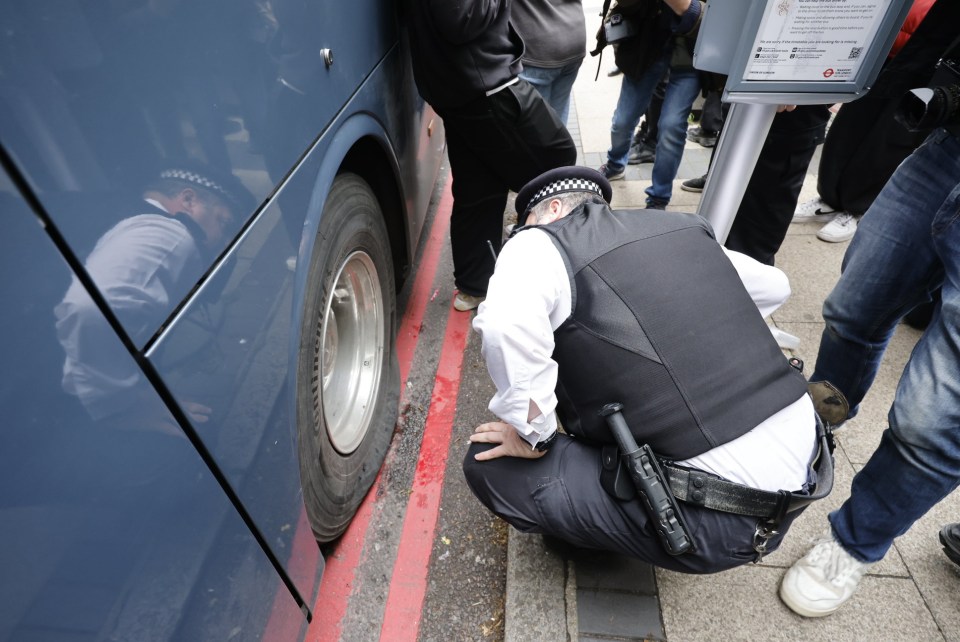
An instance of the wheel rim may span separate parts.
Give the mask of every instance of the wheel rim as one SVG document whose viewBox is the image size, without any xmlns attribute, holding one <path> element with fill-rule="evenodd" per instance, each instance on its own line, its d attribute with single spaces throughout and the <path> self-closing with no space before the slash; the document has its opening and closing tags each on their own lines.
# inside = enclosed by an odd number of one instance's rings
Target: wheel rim
<svg viewBox="0 0 960 642">
<path fill-rule="evenodd" d="M 319 381 L 321 406 L 329 439 L 335 449 L 343 455 L 355 451 L 366 435 L 376 404 L 381 377 L 384 336 L 383 324 L 384 302 L 375 265 L 368 254 L 358 251 L 347 257 L 336 276 L 318 332 L 319 350 L 314 362 L 314 382 Z"/>
</svg>

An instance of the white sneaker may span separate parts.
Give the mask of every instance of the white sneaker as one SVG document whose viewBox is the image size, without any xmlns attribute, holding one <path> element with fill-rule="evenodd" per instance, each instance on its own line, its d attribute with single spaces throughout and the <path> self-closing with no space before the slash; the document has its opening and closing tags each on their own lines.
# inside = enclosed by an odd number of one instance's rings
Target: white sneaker
<svg viewBox="0 0 960 642">
<path fill-rule="evenodd" d="M 821 241 L 836 243 L 848 241 L 853 237 L 856 231 L 858 222 L 858 218 L 851 214 L 844 212 L 840 212 L 835 218 L 817 232 L 817 236 Z"/>
<path fill-rule="evenodd" d="M 458 291 L 454 300 L 454 308 L 459 311 L 469 311 L 476 308 L 485 300 L 485 296 L 474 296 Z"/>
<path fill-rule="evenodd" d="M 818 196 L 801 204 L 796 209 L 792 221 L 797 223 L 815 221 L 821 223 L 826 223 L 831 221 L 839 212 L 831 206 L 826 203 Z"/>
<path fill-rule="evenodd" d="M 833 538 L 832 534 L 828 534 L 788 570 L 782 581 L 779 594 L 783 602 L 792 610 L 798 614 L 806 617 L 822 617 L 833 613 L 852 597 L 862 577 L 873 564 L 859 562 L 854 558 Z"/>
</svg>

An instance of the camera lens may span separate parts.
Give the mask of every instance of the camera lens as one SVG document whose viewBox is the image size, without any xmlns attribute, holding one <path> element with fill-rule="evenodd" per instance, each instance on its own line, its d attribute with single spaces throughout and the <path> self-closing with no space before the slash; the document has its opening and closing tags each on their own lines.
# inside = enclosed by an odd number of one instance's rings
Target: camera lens
<svg viewBox="0 0 960 642">
<path fill-rule="evenodd" d="M 922 88 L 909 91 L 902 99 L 899 112 L 903 123 L 910 130 L 914 131 L 926 128 L 926 122 L 931 119 L 930 111 L 931 103 L 936 102 L 936 92 L 930 88 Z"/>
<path fill-rule="evenodd" d="M 910 90 L 901 101 L 896 117 L 911 131 L 922 131 L 946 124 L 956 117 L 960 103 L 960 86 L 954 85 L 945 87 L 921 88 Z"/>
</svg>

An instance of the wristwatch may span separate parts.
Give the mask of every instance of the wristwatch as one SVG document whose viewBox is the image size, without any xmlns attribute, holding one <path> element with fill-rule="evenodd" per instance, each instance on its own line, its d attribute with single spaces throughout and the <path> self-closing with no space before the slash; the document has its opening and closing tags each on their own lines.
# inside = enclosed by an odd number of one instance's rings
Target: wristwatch
<svg viewBox="0 0 960 642">
<path fill-rule="evenodd" d="M 533 447 L 535 451 L 540 452 L 545 452 L 549 450 L 553 445 L 557 438 L 558 432 L 556 429 L 547 439 L 542 441 L 538 441 Z"/>
</svg>

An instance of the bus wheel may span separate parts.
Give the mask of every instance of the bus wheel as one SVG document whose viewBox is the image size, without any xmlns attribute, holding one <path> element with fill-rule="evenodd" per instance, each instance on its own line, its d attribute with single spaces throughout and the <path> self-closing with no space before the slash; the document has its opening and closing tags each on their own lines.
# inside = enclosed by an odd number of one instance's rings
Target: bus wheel
<svg viewBox="0 0 960 642">
<path fill-rule="evenodd" d="M 297 377 L 297 413 L 300 470 L 306 508 L 316 539 L 325 544 L 342 534 L 374 480 L 387 451 L 397 418 L 399 398 L 399 371 L 395 349 L 396 299 L 390 245 L 380 208 L 369 185 L 357 175 L 343 174 L 334 181 L 323 210 L 316 242 L 309 269 Z"/>
</svg>

